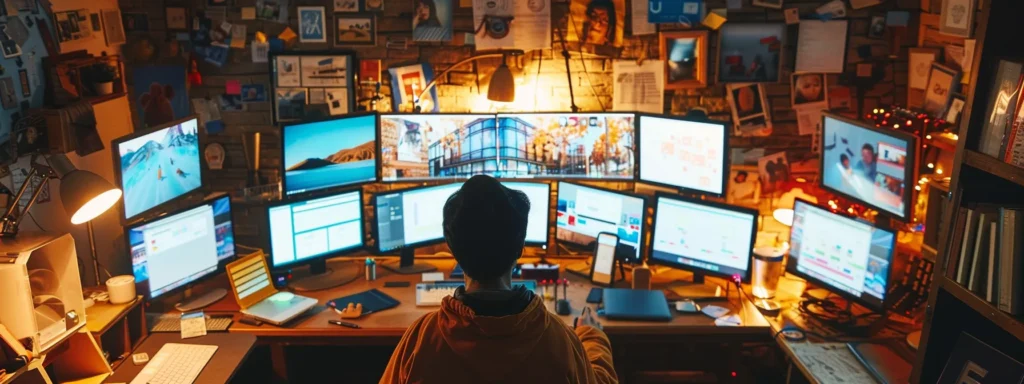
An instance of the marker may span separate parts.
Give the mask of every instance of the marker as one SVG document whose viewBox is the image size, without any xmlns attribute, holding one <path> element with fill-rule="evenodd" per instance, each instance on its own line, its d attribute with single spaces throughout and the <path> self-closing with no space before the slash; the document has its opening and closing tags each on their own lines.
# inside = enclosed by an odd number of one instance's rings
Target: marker
<svg viewBox="0 0 1024 384">
<path fill-rule="evenodd" d="M 359 329 L 362 327 L 357 324 L 354 323 L 337 320 L 328 320 L 329 325 L 330 324 L 351 328 L 355 329 Z"/>
</svg>

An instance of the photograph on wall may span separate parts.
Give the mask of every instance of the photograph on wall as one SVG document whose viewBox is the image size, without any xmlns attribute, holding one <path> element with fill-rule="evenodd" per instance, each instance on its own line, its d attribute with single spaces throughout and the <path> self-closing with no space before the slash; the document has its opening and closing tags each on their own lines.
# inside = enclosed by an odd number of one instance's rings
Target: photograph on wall
<svg viewBox="0 0 1024 384">
<path fill-rule="evenodd" d="M 781 152 L 765 156 L 758 160 L 758 165 L 760 184 L 764 193 L 771 193 L 783 190 L 785 184 L 789 182 L 791 173 L 786 152 Z"/>
<path fill-rule="evenodd" d="M 960 72 L 933 62 L 927 86 L 923 108 L 931 117 L 943 117 L 953 93 L 959 84 Z"/>
<path fill-rule="evenodd" d="M 413 103 L 426 86 L 433 78 L 433 71 L 429 64 L 423 63 L 388 69 L 391 79 L 393 110 L 404 112 L 410 112 L 414 110 Z M 436 87 L 435 86 L 424 99 L 418 101 L 421 112 L 438 112 Z"/>
<path fill-rule="evenodd" d="M 54 22 L 59 43 L 70 42 L 92 38 L 92 28 L 89 16 L 89 12 L 84 9 L 79 10 L 59 12 L 54 12 Z"/>
<path fill-rule="evenodd" d="M 792 105 L 793 108 L 819 107 L 821 109 L 827 109 L 828 105 L 826 89 L 828 89 L 827 82 L 827 75 L 819 73 L 805 73 L 801 74 L 793 74 L 791 83 Z"/>
<path fill-rule="evenodd" d="M 729 204 L 743 206 L 752 208 L 756 208 L 760 202 L 761 188 L 759 166 L 737 165 L 730 166 L 730 177 L 727 190 L 726 201 Z"/>
<path fill-rule="evenodd" d="M 240 112 L 245 110 L 245 105 L 243 102 L 241 95 L 235 95 L 221 94 L 219 99 L 219 103 L 221 111 L 230 112 Z"/>
<path fill-rule="evenodd" d="M 318 42 L 320 43 L 327 42 L 326 31 L 325 11 L 324 7 L 297 7 L 297 11 L 299 16 L 299 42 Z"/>
<path fill-rule="evenodd" d="M 246 103 L 251 102 L 262 102 L 267 101 L 266 87 L 262 84 L 246 84 L 241 86 L 241 101 Z"/>
<path fill-rule="evenodd" d="M 348 89 L 343 88 L 324 89 L 325 97 L 325 101 L 328 106 L 329 114 L 333 116 L 345 114 L 349 112 Z"/>
<path fill-rule="evenodd" d="M 871 17 L 869 26 L 867 34 L 867 37 L 874 39 L 879 39 L 883 38 L 887 26 L 886 23 L 886 17 L 883 15 L 876 15 Z"/>
<path fill-rule="evenodd" d="M 734 134 L 738 136 L 767 136 L 771 134 L 772 127 L 769 113 L 770 109 L 764 92 L 763 85 L 759 84 L 747 83 L 749 84 L 728 84 L 726 88 L 727 92 L 727 100 L 731 108 L 734 127 Z"/>
<path fill-rule="evenodd" d="M 908 87 L 911 89 L 925 90 L 927 86 L 928 78 L 931 70 L 931 66 L 935 61 L 938 55 L 939 50 L 935 48 L 921 48 L 914 47 L 909 48 L 908 59 Z"/>
<path fill-rule="evenodd" d="M 940 21 L 939 32 L 943 34 L 967 38 L 971 37 L 973 29 L 974 14 L 977 9 L 976 0 L 942 0 L 942 9 L 940 15 Z"/>
<path fill-rule="evenodd" d="M 107 46 L 121 45 L 127 40 L 123 28 L 123 24 L 121 18 L 121 14 L 119 9 L 106 9 L 101 11 L 103 22 L 103 30 Z"/>
<path fill-rule="evenodd" d="M 19 56 L 22 54 L 21 46 L 13 39 L 8 35 L 7 30 L 10 26 L 6 26 L 0 25 L 0 49 L 2 49 L 2 54 L 4 58 L 11 58 Z"/>
<path fill-rule="evenodd" d="M 949 123 L 955 125 L 957 124 L 962 113 L 966 103 L 966 99 L 964 95 L 960 94 L 954 94 L 952 99 L 951 99 L 949 107 L 946 112 L 944 119 Z"/>
<path fill-rule="evenodd" d="M 275 90 L 275 107 L 277 121 L 281 122 L 296 121 L 303 119 L 307 97 L 306 89 L 302 88 L 279 88 Z"/>
<path fill-rule="evenodd" d="M 453 7 L 452 0 L 415 0 L 415 6 L 412 23 L 413 29 L 413 41 L 451 41 L 453 34 Z"/>
<path fill-rule="evenodd" d="M 363 0 L 363 10 L 369 12 L 380 12 L 384 10 L 384 0 Z"/>
<path fill-rule="evenodd" d="M 136 111 L 142 122 L 141 126 L 150 127 L 166 123 L 186 117 L 190 113 L 185 82 L 186 82 L 185 66 L 163 65 L 137 67 L 133 72 L 133 79 Z"/>
<path fill-rule="evenodd" d="M 784 41 L 786 25 L 781 23 L 775 24 L 738 24 L 726 23 L 719 29 L 718 60 L 717 75 L 719 82 L 776 82 L 780 80 L 781 63 L 782 59 L 780 55 Z"/>
<path fill-rule="evenodd" d="M 187 8 L 183 7 L 174 6 L 165 8 L 165 17 L 167 29 L 171 31 L 185 31 L 189 30 L 188 25 L 188 15 Z"/>
<path fill-rule="evenodd" d="M 306 87 L 348 87 L 349 56 L 343 55 L 336 56 L 299 56 L 301 67 L 301 86 Z M 283 85 L 279 81 L 279 85 Z"/>
<path fill-rule="evenodd" d="M 376 45 L 376 27 L 375 16 L 371 14 L 359 15 L 340 15 L 335 15 L 337 28 L 336 29 L 336 45 Z"/>
<path fill-rule="evenodd" d="M 300 63 L 299 56 L 275 56 L 275 63 L 276 87 L 297 87 L 302 86 L 300 72 Z"/>
<path fill-rule="evenodd" d="M 572 42 L 579 42 L 599 46 L 611 46 L 618 47 L 622 46 L 625 27 L 625 0 L 572 0 L 570 4 L 569 26 L 567 27 L 566 40 Z"/>
<path fill-rule="evenodd" d="M 257 19 L 285 23 L 288 21 L 288 12 L 289 0 L 257 0 L 256 5 L 256 15 Z"/>
<path fill-rule="evenodd" d="M 665 89 L 682 89 L 701 88 L 707 86 L 707 31 L 680 31 L 676 32 L 662 32 L 659 37 L 660 57 L 665 58 Z"/>
<path fill-rule="evenodd" d="M 359 12 L 359 0 L 333 0 L 333 6 L 334 12 L 343 12 L 350 13 Z"/>
</svg>

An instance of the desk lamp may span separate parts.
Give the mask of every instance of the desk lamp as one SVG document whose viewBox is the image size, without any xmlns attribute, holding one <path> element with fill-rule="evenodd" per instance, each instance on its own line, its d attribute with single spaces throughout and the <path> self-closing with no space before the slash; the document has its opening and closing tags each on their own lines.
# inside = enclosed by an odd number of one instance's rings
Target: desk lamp
<svg viewBox="0 0 1024 384">
<path fill-rule="evenodd" d="M 524 52 L 520 50 L 510 50 L 508 51 L 500 51 L 496 53 L 485 53 L 473 56 L 453 64 L 427 84 L 424 88 L 415 95 L 414 103 L 416 108 L 416 112 L 420 112 L 421 107 L 420 102 L 437 83 L 453 70 L 462 65 L 477 60 L 489 58 L 502 58 L 502 64 L 496 69 L 491 78 L 488 87 L 488 100 L 499 102 L 512 102 L 515 98 L 515 85 L 514 78 L 506 62 L 508 56 L 518 56 L 523 54 Z"/>
</svg>

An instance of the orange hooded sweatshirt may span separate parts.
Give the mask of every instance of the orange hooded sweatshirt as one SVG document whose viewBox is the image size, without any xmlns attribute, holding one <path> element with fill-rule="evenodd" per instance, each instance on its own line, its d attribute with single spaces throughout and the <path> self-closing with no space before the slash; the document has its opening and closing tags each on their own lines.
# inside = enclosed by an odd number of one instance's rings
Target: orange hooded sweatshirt
<svg viewBox="0 0 1024 384">
<path fill-rule="evenodd" d="M 423 316 L 410 326 L 395 350 L 380 383 L 457 383 L 617 383 L 618 379 L 614 370 L 609 339 L 601 330 L 587 326 L 571 329 L 559 318 L 548 311 L 539 295 L 534 295 L 532 301 L 519 314 L 497 317 L 479 316 L 461 301 L 450 296 L 443 299 L 441 309 Z"/>
</svg>

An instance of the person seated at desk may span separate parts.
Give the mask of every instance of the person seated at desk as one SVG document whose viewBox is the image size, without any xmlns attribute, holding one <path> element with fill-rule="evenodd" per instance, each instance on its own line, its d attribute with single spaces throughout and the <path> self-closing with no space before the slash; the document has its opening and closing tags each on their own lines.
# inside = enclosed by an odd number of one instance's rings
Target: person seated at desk
<svg viewBox="0 0 1024 384">
<path fill-rule="evenodd" d="M 591 312 L 585 310 L 574 331 L 546 308 L 542 298 L 521 287 L 516 289 L 511 288 L 512 271 L 523 251 L 530 203 L 525 194 L 507 188 L 490 176 L 474 176 L 449 198 L 443 209 L 443 224 L 445 239 L 455 258 L 464 270 L 465 286 L 457 289 L 454 295 L 443 299 L 441 309 L 423 316 L 409 327 L 393 354 L 380 383 L 470 383 L 493 382 L 524 383 L 617 383 L 609 341 Z"/>
</svg>

